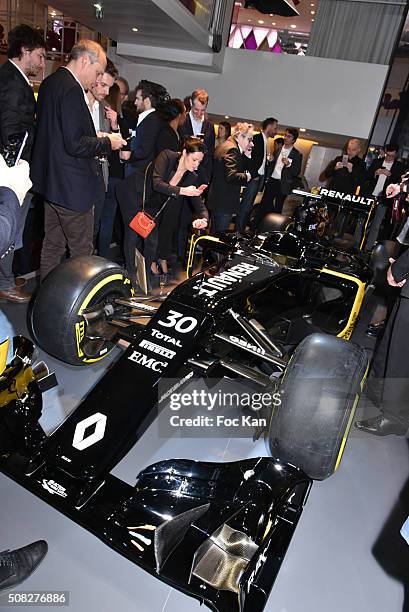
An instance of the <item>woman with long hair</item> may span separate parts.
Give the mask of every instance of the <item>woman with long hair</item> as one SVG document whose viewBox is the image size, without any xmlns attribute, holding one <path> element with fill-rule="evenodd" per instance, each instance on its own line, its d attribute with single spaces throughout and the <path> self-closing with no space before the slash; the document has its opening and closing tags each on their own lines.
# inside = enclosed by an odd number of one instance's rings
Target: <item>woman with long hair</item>
<svg viewBox="0 0 409 612">
<path fill-rule="evenodd" d="M 169 198 L 165 207 L 158 218 L 158 228 L 156 249 L 151 250 L 150 272 L 155 275 L 168 273 L 168 262 L 172 253 L 173 237 L 177 229 L 180 217 L 180 210 L 184 198 L 188 198 L 195 214 L 192 226 L 197 229 L 204 229 L 208 222 L 208 213 L 201 196 L 203 189 L 198 184 L 198 177 L 196 172 L 204 156 L 205 146 L 201 139 L 194 137 L 190 137 L 185 140 L 181 153 L 168 150 L 163 150 L 155 160 L 152 177 L 152 190 L 145 206 L 146 210 L 152 214 L 156 214 L 164 202 Z M 149 259 L 145 251 L 145 259 Z"/>
<path fill-rule="evenodd" d="M 181 208 L 184 198 L 188 198 L 195 212 L 193 226 L 199 229 L 206 228 L 208 221 L 208 213 L 201 197 L 202 191 L 196 171 L 204 156 L 205 147 L 201 139 L 194 137 L 187 137 L 181 152 L 165 149 L 149 164 L 144 173 L 135 173 L 122 182 L 117 191 L 118 198 L 125 226 L 124 249 L 126 268 L 135 282 L 136 280 L 135 255 L 135 247 L 143 251 L 148 272 L 155 274 L 168 274 L 168 263 L 172 250 L 172 240 L 178 226 Z M 157 226 L 145 240 L 145 241 L 129 227 L 129 223 L 142 208 L 151 215 L 155 216 L 164 204 L 166 204 L 156 219 Z"/>
</svg>

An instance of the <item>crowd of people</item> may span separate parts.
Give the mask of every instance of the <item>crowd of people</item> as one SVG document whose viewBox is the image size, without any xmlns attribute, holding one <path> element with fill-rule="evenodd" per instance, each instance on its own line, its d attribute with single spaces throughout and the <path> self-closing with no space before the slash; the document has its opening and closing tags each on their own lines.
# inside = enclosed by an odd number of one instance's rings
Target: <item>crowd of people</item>
<svg viewBox="0 0 409 612">
<path fill-rule="evenodd" d="M 172 98 L 163 86 L 144 79 L 136 85 L 131 103 L 129 83 L 123 78 L 98 43 L 82 39 L 72 48 L 69 61 L 42 81 L 36 103 L 29 81 L 44 69 L 45 55 L 44 41 L 38 33 L 27 25 L 16 26 L 9 34 L 8 60 L 0 69 L 0 148 L 6 146 L 10 135 L 27 131 L 28 137 L 22 156 L 29 164 L 33 185 L 22 208 L 15 250 L 21 248 L 25 217 L 34 200 L 42 202 L 44 209 L 44 231 L 40 267 L 41 282 L 67 255 L 72 257 L 94 253 L 109 258 L 114 224 L 119 209 L 122 221 L 121 244 L 125 265 L 136 282 L 135 248 L 144 254 L 148 275 L 169 274 L 171 256 L 183 259 L 191 227 L 202 229 L 211 226 L 212 233 L 226 231 L 235 216 L 235 227 L 239 232 L 247 229 L 256 194 L 266 188 L 261 213 L 276 205 L 278 210 L 301 170 L 301 155 L 294 146 L 299 133 L 291 128 L 286 132 L 280 157 L 280 147 L 270 156 L 267 139 L 276 135 L 277 119 L 269 118 L 263 122 L 261 133 L 254 136 L 253 124 L 242 122 L 233 127 L 227 122 L 220 122 L 216 139 L 215 126 L 206 113 L 209 99 L 207 92 L 199 88 L 184 100 Z M 13 277 L 13 251 L 0 261 L 0 299 L 19 304 L 29 302 L 30 296 L 24 287 L 25 279 Z M 155 217 L 156 227 L 148 237 L 142 238 L 128 225 L 141 209 Z"/>
<path fill-rule="evenodd" d="M 265 215 L 272 211 L 281 213 L 286 198 L 296 186 L 300 188 L 303 157 L 297 146 L 298 130 L 288 126 L 283 137 L 275 138 L 272 150 L 269 141 L 277 135 L 278 120 L 272 116 L 263 120 L 259 134 L 254 132 L 254 125 L 243 121 L 231 126 L 226 120 L 219 124 L 216 138 L 215 126 L 207 115 L 208 93 L 199 87 L 184 99 L 172 98 L 163 86 L 143 79 L 134 87 L 134 97 L 131 102 L 129 85 L 96 42 L 81 39 L 72 49 L 69 62 L 41 82 L 37 103 L 28 80 L 43 70 L 45 58 L 44 42 L 39 33 L 28 26 L 20 25 L 9 33 L 8 60 L 0 69 L 0 147 L 6 146 L 10 135 L 27 131 L 28 137 L 22 157 L 30 163 L 33 185 L 21 209 L 20 230 L 15 243 L 15 250 L 21 248 L 25 217 L 35 197 L 44 204 L 44 238 L 42 244 L 40 271 L 41 281 L 68 255 L 72 257 L 94 253 L 109 258 L 115 220 L 120 220 L 118 235 L 126 268 L 136 283 L 135 248 L 144 256 L 148 276 L 169 275 L 171 260 L 184 260 L 191 226 L 220 233 L 233 226 L 237 231 L 256 230 Z M 343 154 L 331 162 L 320 177 L 331 189 L 354 194 L 359 187 L 362 193 L 383 196 L 387 187 L 402 172 L 401 163 L 396 160 L 397 146 L 387 146 L 385 159 L 374 161 L 368 172 L 361 157 L 361 142 L 354 138 L 348 141 Z M 24 287 L 25 279 L 13 277 L 13 251 L 0 261 L 0 299 L 25 304 L 31 297 Z M 144 239 L 128 225 L 141 210 L 155 218 L 156 228 Z M 388 206 L 380 205 L 369 238 L 375 242 L 388 214 Z"/>
</svg>

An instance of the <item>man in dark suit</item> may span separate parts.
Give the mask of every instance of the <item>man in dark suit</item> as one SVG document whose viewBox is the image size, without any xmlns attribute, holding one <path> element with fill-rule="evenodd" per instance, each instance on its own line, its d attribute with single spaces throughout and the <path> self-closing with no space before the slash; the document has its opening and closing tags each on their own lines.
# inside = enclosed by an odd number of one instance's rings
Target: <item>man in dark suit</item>
<svg viewBox="0 0 409 612">
<path fill-rule="evenodd" d="M 129 220 L 129 211 L 135 210 L 134 215 L 138 212 L 135 208 L 135 189 L 138 184 L 143 183 L 145 171 L 151 162 L 155 159 L 157 138 L 163 126 L 163 121 L 159 111 L 171 98 L 164 87 L 156 83 L 146 80 L 141 80 L 136 87 L 135 107 L 139 114 L 135 134 L 130 144 L 131 152 L 127 150 L 121 152 L 121 157 L 128 160 L 125 171 L 126 179 L 117 185 L 116 194 L 124 223 L 127 227 Z M 142 252 L 144 247 L 143 239 L 135 232 L 130 241 L 133 245 L 128 248 L 135 248 Z M 126 228 L 129 239 L 130 234 Z"/>
<path fill-rule="evenodd" d="M 344 150 L 345 155 L 341 155 L 332 160 L 320 175 L 319 178 L 320 182 L 328 181 L 327 185 L 328 189 L 341 192 L 348 194 L 355 194 L 358 186 L 362 186 L 367 178 L 366 167 L 365 162 L 359 156 L 362 149 L 362 144 L 360 140 L 356 138 L 351 138 L 348 141 Z M 348 156 L 348 160 L 342 159 L 346 156 Z"/>
<path fill-rule="evenodd" d="M 33 91 L 29 81 L 29 77 L 35 77 L 44 69 L 45 60 L 44 40 L 37 31 L 26 25 L 20 25 L 11 30 L 8 36 L 9 44 L 7 53 L 9 60 L 0 67 L 0 146 L 1 150 L 7 145 L 9 137 L 14 134 L 27 132 L 28 136 L 22 155 L 23 159 L 30 162 L 35 130 L 35 100 Z M 15 279 L 12 270 L 14 250 L 0 261 L 0 298 L 15 303 L 27 303 L 30 299 L 30 295 L 24 291 Z M 19 228 L 15 243 L 15 250 L 22 247 L 22 236 L 27 212 L 31 202 L 31 193 L 27 195 L 19 213 L 20 217 Z"/>
<path fill-rule="evenodd" d="M 294 187 L 301 172 L 302 162 L 302 154 L 294 146 L 299 134 L 298 130 L 294 128 L 287 128 L 284 135 L 284 144 L 280 151 L 275 154 L 268 170 L 268 177 L 261 202 L 257 209 L 253 223 L 256 229 L 264 216 L 273 211 L 281 214 L 286 196 L 290 194 Z"/>
<path fill-rule="evenodd" d="M 209 184 L 211 178 L 213 154 L 215 149 L 215 133 L 214 124 L 206 117 L 206 110 L 208 105 L 209 97 L 208 93 L 203 89 L 197 89 L 192 94 L 190 98 L 190 103 L 191 107 L 184 122 L 179 129 L 179 131 L 182 141 L 188 136 L 198 136 L 202 138 L 206 148 L 206 153 L 203 161 L 198 170 L 199 182 L 202 184 Z"/>
<path fill-rule="evenodd" d="M 370 197 L 374 196 L 378 198 L 378 205 L 371 226 L 365 246 L 365 250 L 370 250 L 373 246 L 376 240 L 388 239 L 391 231 L 387 232 L 382 231 L 381 234 L 386 234 L 379 237 L 378 235 L 388 207 L 392 209 L 392 202 L 386 200 L 386 190 L 389 185 L 399 183 L 402 175 L 404 174 L 404 165 L 396 159 L 400 147 L 396 144 L 391 143 L 385 146 L 385 156 L 377 159 L 373 161 L 367 172 L 368 179 L 363 186 L 363 195 Z"/>
<path fill-rule="evenodd" d="M 68 246 L 71 257 L 93 253 L 93 206 L 104 194 L 105 188 L 98 156 L 104 156 L 126 144 L 119 134 L 108 134 L 103 137 L 97 137 L 88 106 L 85 92 L 105 71 L 106 57 L 102 48 L 95 41 L 81 40 L 72 48 L 70 62 L 45 79 L 40 88 L 38 102 L 38 125 L 32 164 L 32 178 L 35 190 L 44 197 L 45 234 L 41 257 L 41 276 L 42 280 L 59 263 Z"/>
<path fill-rule="evenodd" d="M 264 183 L 267 166 L 268 138 L 273 138 L 277 132 L 278 121 L 274 118 L 270 117 L 265 119 L 262 124 L 262 131 L 254 136 L 253 141 L 254 146 L 251 155 L 247 162 L 247 168 L 251 174 L 251 178 L 243 194 L 237 220 L 237 231 L 242 232 L 245 230 L 254 201 L 258 192 L 263 190 Z"/>
<path fill-rule="evenodd" d="M 246 123 L 238 123 L 233 130 L 233 134 L 216 149 L 214 157 L 213 174 L 208 196 L 207 204 L 211 214 L 211 233 L 223 232 L 227 230 L 233 214 L 238 212 L 240 204 L 240 191 L 242 186 L 247 184 L 251 177 L 249 171 L 245 170 L 245 155 L 250 155 L 253 145 L 253 125 Z"/>
<path fill-rule="evenodd" d="M 132 141 L 131 146 L 132 151 L 129 163 L 131 172 L 135 171 L 144 172 L 146 168 L 155 156 L 156 139 L 162 127 L 163 123 L 159 110 L 170 97 L 165 88 L 160 85 L 150 81 L 141 80 L 136 87 L 135 105 L 139 114 L 136 129 L 136 134 Z"/>
</svg>

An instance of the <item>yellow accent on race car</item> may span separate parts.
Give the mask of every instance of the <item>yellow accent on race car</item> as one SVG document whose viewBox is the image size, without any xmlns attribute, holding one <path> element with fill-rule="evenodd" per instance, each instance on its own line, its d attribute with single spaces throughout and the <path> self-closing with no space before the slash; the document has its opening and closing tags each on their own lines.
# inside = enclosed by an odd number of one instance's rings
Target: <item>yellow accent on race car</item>
<svg viewBox="0 0 409 612">
<path fill-rule="evenodd" d="M 367 228 L 374 208 L 375 208 L 375 204 L 373 203 L 367 215 L 366 223 L 365 224 L 362 235 L 362 239 L 359 248 L 359 250 L 362 250 L 366 237 Z"/>
<path fill-rule="evenodd" d="M 365 293 L 365 284 L 357 278 L 353 276 L 344 273 L 322 268 L 320 272 L 352 281 L 358 285 L 358 289 L 346 326 L 337 336 L 346 340 L 349 340 L 355 327 Z"/>
<path fill-rule="evenodd" d="M 85 334 L 85 323 L 83 319 L 81 322 L 76 323 L 75 327 L 76 335 L 77 353 L 79 357 L 82 357 L 84 354 L 81 349 L 80 346 Z"/>
<path fill-rule="evenodd" d="M 199 236 L 192 235 L 189 250 L 187 265 L 186 270 L 186 274 L 187 278 L 190 278 L 191 270 L 192 269 L 194 256 L 197 243 L 201 240 L 207 240 L 211 242 L 223 243 L 223 241 L 216 237 L 207 235 Z"/>
<path fill-rule="evenodd" d="M 265 530 L 263 536 L 262 535 L 262 540 L 263 542 L 269 533 L 273 524 L 271 518 L 269 518 L 268 523 Z"/>
<path fill-rule="evenodd" d="M 80 307 L 78 314 L 81 315 L 91 300 L 98 291 L 107 284 L 113 281 L 118 280 L 123 280 L 124 278 L 122 274 L 115 274 L 101 280 L 90 292 L 86 297 Z"/>
<path fill-rule="evenodd" d="M 89 304 L 92 299 L 105 285 L 118 280 L 123 281 L 123 284 L 130 284 L 130 280 L 126 278 L 121 274 L 113 274 L 103 279 L 88 293 L 80 307 L 78 313 L 80 317 Z M 81 349 L 80 345 L 85 335 L 85 323 L 83 319 L 82 321 L 76 323 L 75 328 L 77 351 L 78 357 L 83 358 L 84 354 Z M 108 351 L 105 351 L 104 354 L 99 357 L 91 359 L 82 359 L 86 363 L 93 363 L 105 357 Z"/>
<path fill-rule="evenodd" d="M 9 345 L 9 338 L 6 338 L 0 345 L 0 375 L 2 374 L 6 367 L 7 363 L 7 357 Z"/>
<path fill-rule="evenodd" d="M 26 395 L 28 386 L 34 379 L 33 372 L 31 366 L 29 366 L 21 369 L 21 370 L 11 381 L 8 387 L 0 393 L 0 408 L 8 405 L 12 401 L 21 399 Z"/>
<path fill-rule="evenodd" d="M 343 455 L 346 443 L 353 421 L 360 396 L 360 393 L 358 393 L 355 398 L 354 402 L 348 421 L 343 437 L 340 448 L 335 465 L 334 472 L 338 469 Z M 360 386 L 360 392 L 362 393 L 365 382 L 369 369 L 369 362 L 365 372 L 365 373 L 361 381 Z"/>
</svg>

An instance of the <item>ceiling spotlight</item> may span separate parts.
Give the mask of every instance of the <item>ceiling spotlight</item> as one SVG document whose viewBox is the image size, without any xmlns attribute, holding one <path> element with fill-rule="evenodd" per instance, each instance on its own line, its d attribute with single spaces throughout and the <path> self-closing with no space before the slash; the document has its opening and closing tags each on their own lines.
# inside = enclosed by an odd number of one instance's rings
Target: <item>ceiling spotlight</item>
<svg viewBox="0 0 409 612">
<path fill-rule="evenodd" d="M 264 24 L 264 20 L 258 20 L 259 25 L 260 24 Z"/>
<path fill-rule="evenodd" d="M 312 9 L 311 14 L 314 15 L 315 13 L 314 9 L 313 11 Z"/>
<path fill-rule="evenodd" d="M 230 117 L 231 116 L 225 115 L 225 119 L 229 119 Z"/>
<path fill-rule="evenodd" d="M 276 24 L 276 22 L 272 22 L 272 25 L 275 26 Z"/>
<path fill-rule="evenodd" d="M 316 20 L 312 18 L 311 21 L 312 22 L 314 22 Z"/>
<path fill-rule="evenodd" d="M 133 32 L 138 32 L 138 28 L 134 27 L 132 29 Z"/>
<path fill-rule="evenodd" d="M 299 128 L 299 131 L 302 132 L 306 132 L 306 129 L 304 128 Z"/>
<path fill-rule="evenodd" d="M 290 25 L 291 28 L 294 29 L 298 26 L 295 25 L 294 24 Z"/>
<path fill-rule="evenodd" d="M 103 19 L 103 7 L 102 2 L 96 2 L 98 3 L 94 3 L 93 5 L 95 9 L 95 17 L 98 19 Z"/>
</svg>

